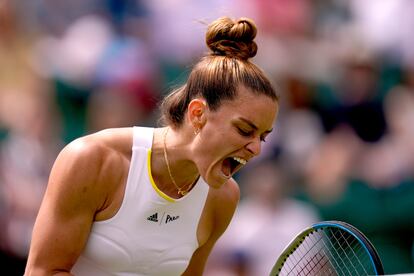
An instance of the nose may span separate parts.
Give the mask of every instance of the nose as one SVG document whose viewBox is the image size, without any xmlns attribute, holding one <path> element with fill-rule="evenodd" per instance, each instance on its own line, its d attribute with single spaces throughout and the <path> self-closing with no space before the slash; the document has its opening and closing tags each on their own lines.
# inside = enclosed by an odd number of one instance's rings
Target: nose
<svg viewBox="0 0 414 276">
<path fill-rule="evenodd" d="M 260 137 L 252 140 L 245 146 L 247 150 L 255 156 L 259 155 L 261 151 L 261 142 Z"/>
</svg>

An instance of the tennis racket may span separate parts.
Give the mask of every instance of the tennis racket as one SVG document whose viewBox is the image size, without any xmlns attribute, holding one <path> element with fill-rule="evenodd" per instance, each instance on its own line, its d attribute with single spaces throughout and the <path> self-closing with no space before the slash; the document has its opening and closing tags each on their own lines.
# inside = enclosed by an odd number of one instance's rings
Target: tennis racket
<svg viewBox="0 0 414 276">
<path fill-rule="evenodd" d="M 340 276 L 345 275 L 384 275 L 384 270 L 380 258 L 374 247 L 361 231 L 347 223 L 339 221 L 324 221 L 315 224 L 298 234 L 294 239 L 284 250 L 271 271 L 270 276 L 283 276 L 290 275 L 294 276 L 303 275 L 336 275 Z"/>
</svg>

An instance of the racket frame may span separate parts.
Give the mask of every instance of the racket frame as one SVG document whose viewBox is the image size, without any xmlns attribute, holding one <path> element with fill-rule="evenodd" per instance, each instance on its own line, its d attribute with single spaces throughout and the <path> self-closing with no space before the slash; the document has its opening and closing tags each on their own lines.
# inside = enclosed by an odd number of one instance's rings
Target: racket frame
<svg viewBox="0 0 414 276">
<path fill-rule="evenodd" d="M 318 230 L 319 229 L 327 227 L 334 227 L 339 228 L 345 231 L 350 234 L 359 241 L 369 256 L 374 268 L 376 275 L 384 275 L 384 271 L 382 263 L 380 258 L 374 246 L 364 234 L 359 230 L 355 227 L 345 222 L 332 220 L 333 221 L 324 221 L 313 224 L 312 226 L 305 229 L 300 233 L 293 239 L 282 252 L 271 271 L 270 276 L 278 276 L 284 264 L 287 259 L 302 243 L 309 234 Z"/>
</svg>

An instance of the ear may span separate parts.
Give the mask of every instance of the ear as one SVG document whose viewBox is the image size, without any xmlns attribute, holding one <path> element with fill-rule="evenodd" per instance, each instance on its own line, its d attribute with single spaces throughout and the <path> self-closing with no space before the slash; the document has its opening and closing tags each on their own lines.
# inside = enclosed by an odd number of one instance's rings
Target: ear
<svg viewBox="0 0 414 276">
<path fill-rule="evenodd" d="M 195 132 L 197 132 L 203 127 L 206 122 L 206 116 L 207 106 L 206 101 L 202 99 L 197 98 L 192 100 L 191 101 L 188 106 L 188 118 L 191 123 L 193 126 Z"/>
</svg>

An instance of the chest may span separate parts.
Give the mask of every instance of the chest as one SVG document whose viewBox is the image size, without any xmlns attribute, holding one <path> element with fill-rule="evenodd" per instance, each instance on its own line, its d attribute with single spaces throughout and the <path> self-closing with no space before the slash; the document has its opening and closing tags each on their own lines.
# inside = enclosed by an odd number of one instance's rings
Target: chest
<svg viewBox="0 0 414 276">
<path fill-rule="evenodd" d="M 196 214 L 186 211 L 183 205 L 181 208 L 166 206 L 160 206 L 156 205 L 145 207 L 141 206 L 141 209 L 125 217 L 117 216 L 107 221 L 95 223 L 93 227 L 86 248 L 82 256 L 101 266 L 105 266 L 106 270 L 117 271 L 139 271 L 144 274 L 153 275 L 162 274 L 164 268 L 170 271 L 177 271 L 177 276 L 185 269 L 193 253 L 198 246 L 197 235 L 198 223 L 199 219 Z"/>
</svg>

